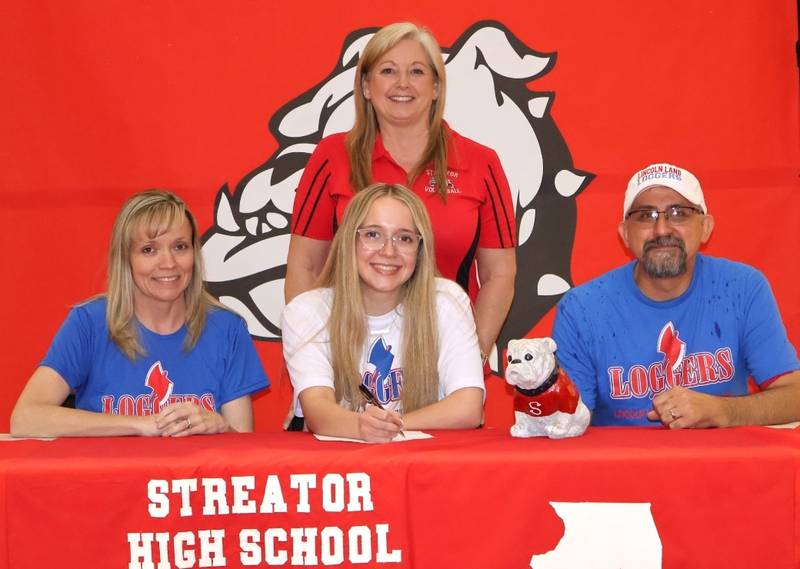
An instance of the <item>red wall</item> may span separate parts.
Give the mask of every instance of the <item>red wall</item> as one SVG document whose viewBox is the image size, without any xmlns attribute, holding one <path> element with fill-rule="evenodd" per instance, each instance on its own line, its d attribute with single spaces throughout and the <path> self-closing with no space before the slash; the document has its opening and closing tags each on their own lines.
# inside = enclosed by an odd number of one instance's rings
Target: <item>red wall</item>
<svg viewBox="0 0 800 569">
<path fill-rule="evenodd" d="M 0 252 L 2 256 L 0 349 L 6 366 L 0 380 L 0 430 L 7 430 L 7 419 L 16 397 L 43 354 L 70 305 L 103 289 L 106 246 L 113 216 L 127 195 L 151 186 L 171 188 L 186 199 L 205 230 L 212 222 L 214 198 L 222 183 L 234 184 L 272 153 L 277 145 L 266 127 L 271 116 L 280 107 L 324 78 L 334 66 L 344 39 L 352 30 L 408 19 L 427 25 L 446 46 L 476 21 L 489 18 L 502 22 L 529 47 L 558 56 L 554 68 L 530 87 L 556 93 L 551 111 L 577 167 L 597 175 L 578 199 L 578 223 L 572 266 L 576 285 L 627 259 L 616 233 L 625 181 L 634 170 L 652 161 L 670 161 L 691 169 L 702 181 L 718 226 L 706 252 L 747 262 L 764 271 L 772 284 L 793 343 L 800 346 L 800 297 L 797 293 L 800 202 L 798 123 L 798 71 L 794 51 L 797 18 L 795 0 L 687 0 L 665 3 L 620 0 L 614 3 L 541 1 L 493 3 L 484 7 L 459 1 L 411 2 L 395 8 L 349 1 L 328 3 L 219 1 L 54 1 L 6 2 L 0 9 L 4 30 L 0 38 Z M 286 408 L 289 390 L 279 384 L 280 345 L 260 343 L 259 349 L 276 386 L 256 400 L 259 430 L 275 429 Z M 502 381 L 490 384 L 489 424 L 509 423 L 510 405 Z M 549 317 L 533 331 L 548 334 Z"/>
</svg>

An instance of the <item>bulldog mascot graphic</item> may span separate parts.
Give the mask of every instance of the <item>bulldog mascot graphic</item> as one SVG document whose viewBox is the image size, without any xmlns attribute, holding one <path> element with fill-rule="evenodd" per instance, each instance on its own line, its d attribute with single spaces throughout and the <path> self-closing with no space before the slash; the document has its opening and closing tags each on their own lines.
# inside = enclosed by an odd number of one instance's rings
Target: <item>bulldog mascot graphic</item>
<svg viewBox="0 0 800 569">
<path fill-rule="evenodd" d="M 508 319 L 497 343 L 501 347 L 511 338 L 524 337 L 571 285 L 570 259 L 576 219 L 575 197 L 590 182 L 594 175 L 575 169 L 567 147 L 549 113 L 555 94 L 531 91 L 527 84 L 551 70 L 557 56 L 532 51 L 499 22 L 481 21 L 468 28 L 451 47 L 443 47 L 449 84 L 445 118 L 456 131 L 497 151 L 510 183 L 518 231 L 516 296 Z M 272 156 L 241 180 L 232 193 L 226 183 L 216 195 L 215 224 L 202 236 L 209 290 L 225 304 L 246 317 L 251 335 L 266 341 L 280 341 L 280 317 L 284 304 L 283 289 L 294 193 L 308 159 L 322 137 L 351 129 L 354 119 L 352 87 L 358 57 L 375 29 L 353 31 L 345 40 L 338 61 L 330 75 L 277 111 L 270 120 L 270 129 L 279 146 Z M 492 361 L 494 369 L 500 368 L 496 355 Z"/>
<path fill-rule="evenodd" d="M 578 436 L 584 433 L 590 422 L 590 412 L 580 398 L 580 394 L 572 381 L 558 365 L 555 355 L 557 345 L 550 337 L 537 339 L 510 340 L 508 347 L 505 377 L 507 382 L 515 387 L 514 404 L 515 423 L 510 430 L 512 437 L 522 437 L 547 436 L 551 438 L 564 438 Z"/>
</svg>

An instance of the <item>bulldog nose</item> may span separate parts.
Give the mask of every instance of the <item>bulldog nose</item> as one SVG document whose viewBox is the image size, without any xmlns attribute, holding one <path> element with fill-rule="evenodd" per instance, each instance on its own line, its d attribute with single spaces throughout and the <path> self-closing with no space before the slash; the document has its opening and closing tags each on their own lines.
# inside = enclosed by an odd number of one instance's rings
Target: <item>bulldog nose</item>
<svg viewBox="0 0 800 569">
<path fill-rule="evenodd" d="M 516 364 L 521 363 L 521 360 L 517 358 L 510 361 L 511 364 Z"/>
</svg>

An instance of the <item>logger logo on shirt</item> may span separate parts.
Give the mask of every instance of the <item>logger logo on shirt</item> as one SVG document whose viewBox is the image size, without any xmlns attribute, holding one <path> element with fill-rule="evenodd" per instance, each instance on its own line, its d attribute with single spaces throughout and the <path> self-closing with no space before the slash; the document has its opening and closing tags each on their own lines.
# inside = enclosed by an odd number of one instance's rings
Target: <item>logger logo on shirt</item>
<svg viewBox="0 0 800 569">
<path fill-rule="evenodd" d="M 610 397 L 614 399 L 651 398 L 664 391 L 679 386 L 691 388 L 730 381 L 736 374 L 731 347 L 721 347 L 712 352 L 699 352 L 687 354 L 687 347 L 673 323 L 669 321 L 663 327 L 656 342 L 656 351 L 664 356 L 662 360 L 643 364 L 635 364 L 626 369 L 621 366 L 610 366 L 607 371 L 609 380 Z"/>
<path fill-rule="evenodd" d="M 166 405 L 184 402 L 190 402 L 211 412 L 215 412 L 215 399 L 213 393 L 195 394 L 173 394 L 174 383 L 169 377 L 169 373 L 158 360 L 150 367 L 143 382 L 146 387 L 150 388 L 151 393 L 126 393 L 115 395 L 107 394 L 101 396 L 101 409 L 102 413 L 129 416 L 146 416 L 158 414 Z"/>
<path fill-rule="evenodd" d="M 502 349 L 510 339 L 524 337 L 571 285 L 570 260 L 576 224 L 575 198 L 589 183 L 594 175 L 574 168 L 568 147 L 550 113 L 555 93 L 532 91 L 528 85 L 548 73 L 555 65 L 556 55 L 536 52 L 498 21 L 480 21 L 467 28 L 450 47 L 443 47 L 447 71 L 448 89 L 445 118 L 457 132 L 495 150 L 509 179 L 518 232 L 516 295 L 508 318 L 497 342 Z M 215 197 L 215 222 L 202 238 L 209 290 L 220 300 L 246 318 L 251 335 L 262 340 L 279 341 L 284 281 L 294 194 L 306 164 L 319 141 L 327 135 L 348 130 L 353 122 L 352 84 L 358 57 L 375 29 L 355 30 L 344 39 L 342 50 L 330 74 L 278 110 L 270 119 L 270 130 L 278 143 L 278 150 L 231 188 L 225 183 Z"/>
<path fill-rule="evenodd" d="M 686 348 L 686 343 L 681 339 L 672 322 L 670 321 L 664 327 L 659 335 L 657 346 L 657 350 L 664 355 L 664 369 L 669 373 L 675 373 L 680 367 L 684 357 Z"/>
<path fill-rule="evenodd" d="M 154 407 L 160 409 L 168 403 L 173 390 L 174 384 L 168 377 L 168 372 L 163 369 L 160 361 L 156 361 L 149 369 L 145 383 L 146 386 L 151 388 L 153 392 Z"/>
<path fill-rule="evenodd" d="M 383 405 L 400 400 L 402 385 L 402 368 L 393 368 L 394 356 L 391 350 L 392 346 L 387 346 L 383 338 L 379 337 L 374 342 L 369 350 L 368 363 L 372 369 L 363 373 L 362 382 L 375 396 L 378 401 Z"/>
</svg>

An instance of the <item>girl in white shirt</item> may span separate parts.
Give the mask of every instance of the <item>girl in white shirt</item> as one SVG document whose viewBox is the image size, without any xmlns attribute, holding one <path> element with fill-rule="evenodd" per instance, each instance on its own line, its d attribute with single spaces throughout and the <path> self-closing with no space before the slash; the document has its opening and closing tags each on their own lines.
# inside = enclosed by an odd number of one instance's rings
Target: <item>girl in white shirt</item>
<svg viewBox="0 0 800 569">
<path fill-rule="evenodd" d="M 484 381 L 475 325 L 467 295 L 454 282 L 436 277 L 432 232 L 424 204 L 409 190 L 399 185 L 375 184 L 359 192 L 348 207 L 334 239 L 317 288 L 298 296 L 284 309 L 282 326 L 284 355 L 295 392 L 295 413 L 304 415 L 307 427 L 315 433 L 363 439 L 372 442 L 388 442 L 403 429 L 475 428 L 481 424 L 484 393 Z M 358 387 L 363 383 L 384 408 L 367 404 Z"/>
</svg>

